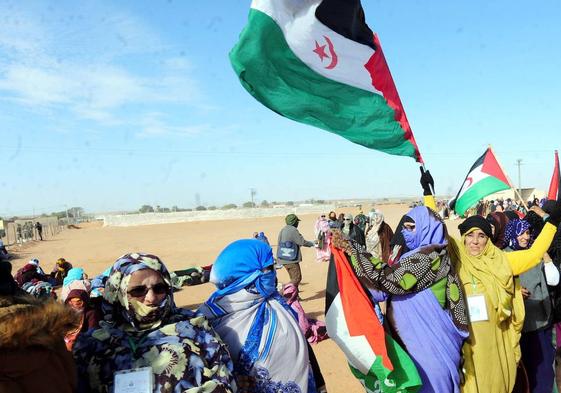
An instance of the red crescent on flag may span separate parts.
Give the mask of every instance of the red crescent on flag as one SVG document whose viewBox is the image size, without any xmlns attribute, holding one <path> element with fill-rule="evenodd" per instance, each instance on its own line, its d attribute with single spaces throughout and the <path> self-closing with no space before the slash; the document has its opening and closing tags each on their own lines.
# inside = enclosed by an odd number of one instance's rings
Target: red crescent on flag
<svg viewBox="0 0 561 393">
<path fill-rule="evenodd" d="M 331 69 L 335 68 L 338 62 L 338 58 L 336 53 L 332 42 L 328 37 L 328 36 L 323 35 L 327 43 L 330 55 L 331 55 L 331 60 L 330 64 L 325 67 L 325 69 Z"/>
<path fill-rule="evenodd" d="M 472 185 L 473 182 L 473 179 L 471 177 L 467 177 L 464 184 L 466 190 L 468 188 Z"/>
</svg>

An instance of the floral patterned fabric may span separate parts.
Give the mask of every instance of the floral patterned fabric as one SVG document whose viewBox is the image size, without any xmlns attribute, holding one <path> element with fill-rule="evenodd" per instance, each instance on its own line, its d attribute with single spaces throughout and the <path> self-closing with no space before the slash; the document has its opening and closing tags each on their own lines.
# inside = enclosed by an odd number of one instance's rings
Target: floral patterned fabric
<svg viewBox="0 0 561 393">
<path fill-rule="evenodd" d="M 157 256 L 136 253 L 126 255 L 118 259 L 112 268 L 105 287 L 103 309 L 105 321 L 100 324 L 101 328 L 80 335 L 73 349 L 79 377 L 79 392 L 113 392 L 113 377 L 116 371 L 148 366 L 152 367 L 155 382 L 154 391 L 159 393 L 191 391 L 199 393 L 211 392 L 224 393 L 237 391 L 232 372 L 233 367 L 228 350 L 203 316 L 199 316 L 189 310 L 176 308 L 173 299 L 169 272 Z M 147 310 L 127 300 L 127 289 L 131 274 L 140 269 L 151 269 L 159 272 L 170 289 L 161 306 Z"/>
</svg>

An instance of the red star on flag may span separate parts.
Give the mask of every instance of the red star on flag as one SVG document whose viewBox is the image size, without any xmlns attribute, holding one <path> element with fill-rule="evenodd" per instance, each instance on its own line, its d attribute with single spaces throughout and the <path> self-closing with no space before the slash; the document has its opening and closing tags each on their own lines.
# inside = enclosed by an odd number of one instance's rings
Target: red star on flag
<svg viewBox="0 0 561 393">
<path fill-rule="evenodd" d="M 312 51 L 314 52 L 319 56 L 322 63 L 324 58 L 329 58 L 329 56 L 325 53 L 325 49 L 326 45 L 319 45 L 319 44 L 316 40 L 315 43 L 315 49 Z"/>
</svg>

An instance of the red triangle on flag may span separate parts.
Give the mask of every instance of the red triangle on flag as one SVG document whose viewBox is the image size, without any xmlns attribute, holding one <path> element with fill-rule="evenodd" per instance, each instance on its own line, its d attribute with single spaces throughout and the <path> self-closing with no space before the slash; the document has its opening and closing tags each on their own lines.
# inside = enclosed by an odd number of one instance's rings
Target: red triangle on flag
<svg viewBox="0 0 561 393">
<path fill-rule="evenodd" d="M 555 159 L 554 170 L 550 183 L 550 185 L 548 193 L 548 199 L 553 200 L 557 200 L 559 196 L 559 194 L 560 172 L 558 153 L 559 152 L 555 151 Z"/>
<path fill-rule="evenodd" d="M 512 187 L 493 153 L 491 149 L 489 148 L 486 153 L 481 171 L 489 175 L 497 178 L 506 184 Z"/>
</svg>

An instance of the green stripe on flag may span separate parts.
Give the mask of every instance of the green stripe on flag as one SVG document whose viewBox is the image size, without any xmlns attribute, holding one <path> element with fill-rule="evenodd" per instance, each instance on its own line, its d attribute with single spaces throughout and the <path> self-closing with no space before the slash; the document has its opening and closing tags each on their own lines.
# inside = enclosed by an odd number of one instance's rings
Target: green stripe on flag
<svg viewBox="0 0 561 393">
<path fill-rule="evenodd" d="M 466 211 L 477 203 L 481 199 L 495 192 L 502 191 L 510 188 L 510 186 L 497 178 L 492 176 L 489 176 L 479 181 L 467 191 L 456 201 L 455 210 L 458 215 L 463 216 Z"/>
<path fill-rule="evenodd" d="M 387 104 L 384 98 L 380 95 L 331 80 L 313 71 L 291 51 L 280 28 L 272 18 L 258 10 L 251 9 L 248 24 L 241 33 L 239 41 L 230 53 L 230 59 L 234 69 L 245 89 L 265 106 L 285 117 L 335 133 L 355 143 L 391 154 L 415 157 L 415 148 L 404 136 L 404 131 L 395 119 L 395 112 Z"/>
<path fill-rule="evenodd" d="M 391 372 L 383 366 L 381 357 L 377 356 L 367 375 L 364 374 L 349 364 L 352 374 L 364 385 L 368 392 L 377 393 L 413 393 L 418 391 L 422 385 L 422 381 L 413 362 L 407 353 L 390 336 L 386 334 L 386 347 L 394 368 Z"/>
</svg>

